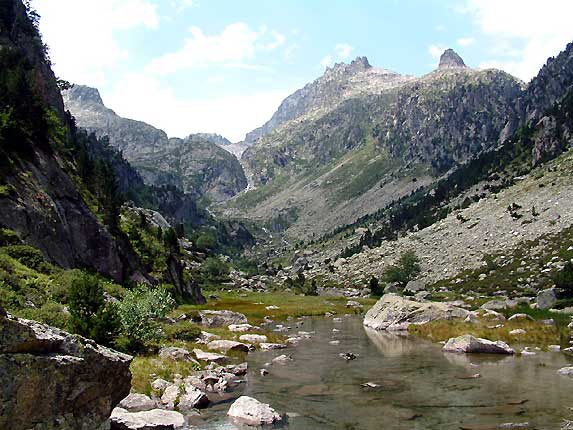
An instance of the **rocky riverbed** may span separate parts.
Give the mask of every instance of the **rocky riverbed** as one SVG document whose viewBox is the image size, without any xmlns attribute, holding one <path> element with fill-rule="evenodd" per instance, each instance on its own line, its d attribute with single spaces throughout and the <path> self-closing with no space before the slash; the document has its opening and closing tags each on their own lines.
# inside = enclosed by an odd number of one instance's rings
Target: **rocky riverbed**
<svg viewBox="0 0 573 430">
<path fill-rule="evenodd" d="M 573 360 L 562 353 L 537 351 L 533 354 L 509 355 L 467 354 L 444 351 L 442 345 L 406 335 L 374 330 L 363 326 L 363 319 L 357 315 L 338 318 L 305 318 L 291 323 L 289 332 L 300 338 L 298 345 L 285 350 L 257 351 L 248 354 L 248 370 L 235 389 L 214 400 L 209 407 L 189 416 L 186 429 L 242 429 L 245 421 L 227 415 L 237 397 L 247 396 L 262 402 L 263 412 L 270 418 L 280 415 L 282 428 L 297 430 L 318 429 L 379 429 L 417 429 L 440 428 L 486 429 L 507 428 L 554 429 L 566 428 L 567 420 L 573 419 L 573 378 L 565 371 Z"/>
</svg>

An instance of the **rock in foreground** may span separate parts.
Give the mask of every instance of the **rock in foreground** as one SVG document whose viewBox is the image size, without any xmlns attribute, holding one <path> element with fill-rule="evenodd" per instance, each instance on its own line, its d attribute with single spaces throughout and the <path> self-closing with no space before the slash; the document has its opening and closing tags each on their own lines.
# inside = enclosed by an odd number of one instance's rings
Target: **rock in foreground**
<svg viewBox="0 0 573 430">
<path fill-rule="evenodd" d="M 242 420 L 251 425 L 264 425 L 273 424 L 282 421 L 282 417 L 272 408 L 267 404 L 262 403 L 255 399 L 247 396 L 240 396 L 232 405 L 227 414 L 228 416 Z"/>
<path fill-rule="evenodd" d="M 443 348 L 443 351 L 447 352 L 468 353 L 479 353 L 502 354 L 512 355 L 516 352 L 502 341 L 498 341 L 494 342 L 489 340 L 475 337 L 471 335 L 464 335 L 454 338 L 450 338 Z"/>
<path fill-rule="evenodd" d="M 185 424 L 184 416 L 179 412 L 156 409 L 148 411 L 131 413 L 121 408 L 114 408 L 111 418 L 111 430 L 173 430 L 182 428 Z"/>
<path fill-rule="evenodd" d="M 114 406 L 130 393 L 131 375 L 129 368 L 131 357 L 100 346 L 91 341 L 34 321 L 24 320 L 0 313 L 0 428 L 14 430 L 43 429 L 76 430 L 98 429 L 105 425 Z"/>
<path fill-rule="evenodd" d="M 456 318 L 464 319 L 471 313 L 466 310 L 447 303 L 431 302 L 419 302 L 401 297 L 395 294 L 385 294 L 366 314 L 363 324 L 368 327 L 378 330 L 407 330 L 409 325 L 413 324 L 417 325 L 426 323 L 437 320 L 448 320 Z"/>
</svg>

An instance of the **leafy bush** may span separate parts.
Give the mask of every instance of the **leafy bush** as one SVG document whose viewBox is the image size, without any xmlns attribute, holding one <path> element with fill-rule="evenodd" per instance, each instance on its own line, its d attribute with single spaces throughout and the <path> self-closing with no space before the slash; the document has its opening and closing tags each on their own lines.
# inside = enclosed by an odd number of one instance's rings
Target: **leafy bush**
<svg viewBox="0 0 573 430">
<path fill-rule="evenodd" d="M 0 247 L 12 245 L 16 245 L 21 243 L 21 241 L 19 237 L 14 231 L 7 229 L 2 228 L 1 230 L 0 228 Z"/>
<path fill-rule="evenodd" d="M 556 286 L 564 290 L 564 295 L 568 298 L 573 297 L 573 265 L 571 262 L 567 262 L 562 270 L 555 274 L 553 278 Z"/>
<path fill-rule="evenodd" d="M 228 264 L 216 257 L 208 257 L 205 261 L 202 266 L 202 272 L 205 277 L 212 281 L 218 281 L 227 278 L 230 272 L 230 268 Z"/>
<path fill-rule="evenodd" d="M 2 248 L 3 252 L 18 261 L 25 266 L 34 270 L 44 273 L 49 273 L 53 268 L 46 262 L 42 253 L 37 249 L 27 245 L 10 245 Z"/>
<path fill-rule="evenodd" d="M 405 251 L 400 257 L 397 264 L 387 268 L 384 273 L 383 280 L 388 283 L 398 283 L 401 287 L 405 287 L 408 282 L 416 278 L 419 274 L 421 270 L 419 263 L 419 259 L 413 251 Z"/>
<path fill-rule="evenodd" d="M 169 324 L 163 326 L 163 333 L 166 338 L 170 340 L 195 341 L 201 334 L 201 329 L 197 326 L 187 321 L 183 321 L 176 324 Z"/>
<path fill-rule="evenodd" d="M 378 278 L 374 277 L 373 275 L 369 282 L 369 286 L 371 293 L 372 296 L 377 297 L 381 297 L 383 294 L 383 288 L 380 286 Z"/>
<path fill-rule="evenodd" d="M 151 288 L 141 285 L 134 290 L 126 292 L 125 296 L 118 306 L 119 314 L 123 330 L 123 334 L 128 341 L 124 347 L 132 351 L 140 350 L 144 348 L 145 343 L 158 339 L 160 336 L 160 327 L 156 320 L 165 316 L 169 310 L 173 308 L 175 302 L 167 289 L 163 286 Z"/>
<path fill-rule="evenodd" d="M 35 320 L 67 331 L 69 324 L 69 316 L 62 304 L 51 301 L 49 301 L 39 308 L 27 308 L 17 312 L 17 316 L 27 319 Z"/>
<path fill-rule="evenodd" d="M 105 345 L 111 345 L 119 333 L 120 324 L 116 307 L 110 303 L 106 303 L 104 299 L 102 281 L 96 276 L 85 273 L 73 280 L 69 293 L 70 329 L 72 332 L 92 339 L 98 343 Z"/>
</svg>

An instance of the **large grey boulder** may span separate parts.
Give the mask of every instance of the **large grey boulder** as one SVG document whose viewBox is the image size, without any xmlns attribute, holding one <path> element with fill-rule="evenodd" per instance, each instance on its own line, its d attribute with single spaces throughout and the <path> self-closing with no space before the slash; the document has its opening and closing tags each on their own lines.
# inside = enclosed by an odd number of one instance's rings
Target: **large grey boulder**
<svg viewBox="0 0 573 430">
<path fill-rule="evenodd" d="M 216 350 L 221 352 L 226 353 L 230 351 L 237 351 L 248 352 L 250 347 L 246 344 L 240 342 L 228 340 L 215 340 L 207 344 L 207 348 L 211 350 Z"/>
<path fill-rule="evenodd" d="M 406 330 L 410 324 L 420 325 L 436 320 L 448 320 L 456 318 L 463 319 L 467 317 L 470 313 L 469 311 L 446 303 L 432 302 L 420 302 L 404 298 L 394 294 L 385 294 L 366 314 L 363 324 L 368 327 L 379 330 Z"/>
<path fill-rule="evenodd" d="M 443 348 L 443 352 L 470 353 L 479 353 L 502 354 L 512 355 L 516 352 L 502 341 L 498 341 L 494 342 L 489 340 L 475 337 L 471 335 L 463 335 L 458 337 L 449 339 Z"/>
<path fill-rule="evenodd" d="M 211 310 L 206 310 L 198 312 L 200 318 L 198 322 L 203 325 L 209 327 L 226 327 L 230 325 L 237 324 L 247 324 L 248 320 L 244 314 L 226 310 L 217 311 Z"/>
<path fill-rule="evenodd" d="M 228 357 L 224 355 L 204 351 L 200 349 L 194 349 L 193 352 L 198 360 L 217 363 L 218 364 L 223 364 L 229 361 Z"/>
<path fill-rule="evenodd" d="M 270 405 L 262 403 L 251 397 L 245 396 L 241 396 L 231 406 L 227 414 L 228 416 L 239 419 L 250 425 L 270 425 L 282 421 L 282 418 Z"/>
<path fill-rule="evenodd" d="M 173 360 L 174 361 L 182 361 L 195 362 L 190 352 L 184 348 L 174 347 L 164 347 L 160 349 L 159 354 L 160 358 Z"/>
<path fill-rule="evenodd" d="M 412 280 L 414 281 L 409 281 L 404 289 L 405 294 L 406 293 L 410 293 L 414 294 L 421 291 L 425 289 L 426 286 L 424 282 L 416 280 Z"/>
<path fill-rule="evenodd" d="M 210 401 L 207 395 L 202 391 L 188 382 L 185 386 L 185 390 L 183 394 L 179 400 L 178 407 L 180 411 L 189 411 L 196 408 L 198 409 L 207 407 L 209 405 Z"/>
<path fill-rule="evenodd" d="M 494 299 L 496 300 L 491 300 L 485 303 L 481 307 L 481 309 L 498 311 L 503 310 L 510 309 L 514 308 L 518 306 L 518 302 L 516 300 L 508 299 Z"/>
<path fill-rule="evenodd" d="M 148 411 L 138 412 L 129 412 L 126 410 L 118 407 L 113 410 L 110 420 L 111 424 L 111 430 L 176 430 L 184 427 L 185 423 L 184 417 L 180 412 L 157 409 Z"/>
<path fill-rule="evenodd" d="M 557 302 L 557 288 L 550 288 L 538 292 L 537 297 L 537 301 L 536 301 L 538 309 L 548 309 L 553 307 Z"/>
<path fill-rule="evenodd" d="M 130 412 L 138 412 L 151 410 L 157 407 L 156 402 L 149 397 L 143 394 L 137 393 L 132 393 L 122 400 L 118 406 L 119 407 L 126 410 Z"/>
<path fill-rule="evenodd" d="M 0 429 L 21 430 L 89 430 L 103 428 L 113 408 L 130 393 L 131 375 L 129 368 L 132 357 L 98 345 L 92 341 L 37 322 L 13 317 L 9 315 L 0 313 Z"/>
</svg>

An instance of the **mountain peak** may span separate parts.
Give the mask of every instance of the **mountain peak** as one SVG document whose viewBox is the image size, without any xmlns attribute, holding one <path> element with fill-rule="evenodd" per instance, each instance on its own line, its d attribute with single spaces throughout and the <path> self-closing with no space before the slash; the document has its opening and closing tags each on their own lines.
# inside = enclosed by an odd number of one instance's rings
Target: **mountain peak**
<svg viewBox="0 0 573 430">
<path fill-rule="evenodd" d="M 446 69 L 465 68 L 467 67 L 464 62 L 462 58 L 452 49 L 446 49 L 442 55 L 441 55 L 438 69 Z"/>
<path fill-rule="evenodd" d="M 350 64 L 350 66 L 357 69 L 361 69 L 365 70 L 370 68 L 372 67 L 369 62 L 366 56 L 360 56 L 353 60 Z"/>
<path fill-rule="evenodd" d="M 83 85 L 74 84 L 71 89 L 67 90 L 65 96 L 71 100 L 80 101 L 84 103 L 88 103 L 95 104 L 104 105 L 104 104 L 98 89 Z"/>
</svg>

